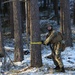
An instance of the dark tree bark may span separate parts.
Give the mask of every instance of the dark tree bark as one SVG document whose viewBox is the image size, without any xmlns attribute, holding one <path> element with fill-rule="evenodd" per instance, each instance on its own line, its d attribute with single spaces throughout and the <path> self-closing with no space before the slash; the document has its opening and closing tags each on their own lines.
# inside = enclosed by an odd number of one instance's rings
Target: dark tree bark
<svg viewBox="0 0 75 75">
<path fill-rule="evenodd" d="M 3 1 L 0 0 L 0 10 L 1 8 L 1 2 Z"/>
<path fill-rule="evenodd" d="M 11 32 L 11 38 L 14 38 L 14 28 L 13 17 L 13 5 L 11 1 L 9 4 L 10 8 L 9 12 L 10 10 L 10 20 Z"/>
<path fill-rule="evenodd" d="M 58 0 L 53 0 L 53 5 L 54 3 L 53 7 L 54 6 L 55 18 L 56 16 L 57 23 L 59 26 L 59 18 L 58 7 Z"/>
<path fill-rule="evenodd" d="M 69 0 L 65 0 L 64 4 L 65 3 L 65 7 L 64 10 L 65 10 L 64 17 L 65 20 L 64 20 L 64 25 L 66 25 L 67 26 L 67 28 L 65 27 L 64 31 L 65 30 L 65 33 L 67 33 L 65 34 L 66 37 L 66 44 L 67 46 L 72 46 L 72 32 L 71 32 L 71 19 L 70 19 L 70 9 L 69 8 L 71 7 L 69 6 Z M 67 34 L 67 35 L 66 34 Z"/>
<path fill-rule="evenodd" d="M 21 17 L 20 4 L 19 0 L 13 0 L 13 15 L 14 27 L 14 31 L 15 45 L 14 55 L 15 59 L 13 60 L 18 61 L 22 61 L 24 57 L 23 54 L 23 47 L 22 38 L 21 25 Z"/>
<path fill-rule="evenodd" d="M 75 2 L 74 0 L 74 4 L 73 9 L 74 7 L 73 12 L 73 23 L 75 26 Z"/>
<path fill-rule="evenodd" d="M 1 19 L 1 15 L 0 18 L 0 57 L 4 56 L 5 52 L 4 48 L 3 47 L 3 38 L 2 32 L 2 28 L 1 24 L 2 26 Z"/>
<path fill-rule="evenodd" d="M 42 0 L 40 0 L 41 4 L 41 7 L 43 7 Z"/>
<path fill-rule="evenodd" d="M 40 26 L 39 21 L 39 13 L 38 0 L 30 0 L 30 39 L 31 43 L 30 47 L 31 53 L 31 66 L 34 67 L 41 67 L 42 65 L 41 52 L 41 45 L 37 43 L 40 42 L 40 28 L 39 24 Z"/>
<path fill-rule="evenodd" d="M 22 25 L 22 33 L 24 33 L 25 29 L 24 31 L 25 28 L 24 27 L 25 15 L 25 3 L 21 1 L 20 4 L 21 2 L 21 13 Z"/>
<path fill-rule="evenodd" d="M 27 46 L 29 49 L 29 40 L 30 36 L 29 38 L 30 34 L 30 1 L 28 0 L 29 1 L 26 0 L 25 4 L 25 8 L 26 18 L 26 34 Z"/>
<path fill-rule="evenodd" d="M 43 6 L 46 10 L 46 0 L 44 0 L 44 4 Z"/>
<path fill-rule="evenodd" d="M 60 1 L 60 20 L 61 30 L 62 28 L 61 32 L 63 33 L 66 46 L 72 46 L 72 38 L 71 25 L 70 15 L 69 4 L 69 0 L 63 0 L 65 1 L 61 0 Z"/>
</svg>

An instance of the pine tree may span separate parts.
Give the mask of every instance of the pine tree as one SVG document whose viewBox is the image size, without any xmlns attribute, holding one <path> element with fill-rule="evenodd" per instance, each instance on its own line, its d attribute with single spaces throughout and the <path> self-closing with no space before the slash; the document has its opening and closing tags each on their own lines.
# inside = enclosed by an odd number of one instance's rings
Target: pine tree
<svg viewBox="0 0 75 75">
<path fill-rule="evenodd" d="M 1 17 L 0 15 L 0 57 L 3 57 L 5 53 L 3 46 L 3 40 L 2 29 Z"/>
<path fill-rule="evenodd" d="M 73 23 L 75 26 L 75 2 L 74 0 L 73 12 Z"/>
<path fill-rule="evenodd" d="M 15 44 L 14 57 L 15 59 L 13 60 L 18 61 L 22 61 L 24 57 L 23 54 L 23 48 L 22 37 L 21 24 L 21 15 L 20 8 L 20 4 L 19 0 L 13 0 L 13 14 L 14 28 L 14 32 Z"/>
<path fill-rule="evenodd" d="M 59 26 L 59 15 L 58 11 L 59 13 L 58 8 L 58 0 L 53 0 L 53 5 L 54 3 L 53 7 L 54 6 L 55 18 L 56 16 L 57 23 Z"/>
<path fill-rule="evenodd" d="M 30 30 L 30 1 L 28 0 L 26 0 L 25 4 L 25 8 L 26 18 L 26 34 L 27 46 L 29 49 L 29 42 Z"/>
<path fill-rule="evenodd" d="M 60 26 L 62 34 L 63 34 L 66 46 L 72 46 L 72 39 L 71 36 L 72 38 L 71 25 L 70 15 L 69 4 L 69 0 L 60 0 Z"/>
<path fill-rule="evenodd" d="M 31 44 L 30 48 L 31 52 L 31 66 L 34 67 L 41 67 L 42 65 L 41 52 L 41 45 L 39 44 L 40 40 L 40 32 L 39 19 L 39 11 L 38 4 L 38 0 L 30 0 L 30 40 Z"/>
<path fill-rule="evenodd" d="M 10 20 L 9 18 L 11 29 L 11 38 L 14 38 L 14 29 L 13 18 L 13 6 L 12 2 L 9 3 L 10 9 L 9 8 L 10 14 L 10 18 L 9 16 Z"/>
</svg>

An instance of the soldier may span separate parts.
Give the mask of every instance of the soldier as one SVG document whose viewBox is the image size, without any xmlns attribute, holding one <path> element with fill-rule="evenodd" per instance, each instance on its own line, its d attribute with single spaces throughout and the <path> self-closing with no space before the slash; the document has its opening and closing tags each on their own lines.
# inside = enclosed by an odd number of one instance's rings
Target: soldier
<svg viewBox="0 0 75 75">
<path fill-rule="evenodd" d="M 52 52 L 51 56 L 56 67 L 53 69 L 55 69 L 60 72 L 65 72 L 65 71 L 62 60 L 61 59 L 61 49 L 62 51 L 61 47 L 61 43 L 62 39 L 61 35 L 59 35 L 60 33 L 52 29 L 54 28 L 52 26 L 48 26 L 48 29 L 49 33 L 45 41 L 41 42 L 45 45 L 50 45 L 51 50 L 52 48 Z"/>
<path fill-rule="evenodd" d="M 47 39 L 51 33 L 53 29 L 53 27 L 51 26 L 49 26 L 47 27 L 48 33 L 46 37 Z M 46 57 L 47 58 L 51 59 L 52 58 L 52 54 Z M 52 51 L 52 46 L 51 46 L 50 42 L 46 45 L 49 45 Z M 54 52 L 52 52 L 52 53 L 53 53 Z"/>
</svg>

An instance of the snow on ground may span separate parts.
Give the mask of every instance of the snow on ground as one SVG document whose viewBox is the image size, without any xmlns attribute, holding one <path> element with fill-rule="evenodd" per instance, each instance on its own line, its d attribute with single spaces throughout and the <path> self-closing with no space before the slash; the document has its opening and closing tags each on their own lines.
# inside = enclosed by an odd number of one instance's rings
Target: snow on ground
<svg viewBox="0 0 75 75">
<path fill-rule="evenodd" d="M 4 47 L 5 48 L 7 53 L 8 53 L 8 55 L 6 59 L 6 64 L 2 64 L 4 63 L 0 62 L 0 75 L 75 75 L 75 43 L 73 43 L 73 47 L 68 47 L 64 49 L 66 50 L 61 53 L 62 60 L 65 68 L 65 70 L 67 72 L 63 73 L 57 72 L 53 69 L 55 66 L 52 60 L 53 59 L 44 58 L 47 56 L 51 54 L 51 50 L 50 50 L 49 46 L 42 45 L 42 52 L 41 50 L 42 58 L 43 66 L 39 68 L 34 68 L 36 67 L 32 68 L 29 68 L 30 64 L 30 54 L 26 55 L 24 55 L 24 60 L 21 62 L 14 62 L 13 63 L 9 60 L 11 59 L 13 61 L 14 59 L 13 51 L 14 49 L 14 42 L 10 42 L 13 40 L 10 41 L 10 40 L 5 41 L 7 42 Z M 24 49 L 22 50 L 26 51 L 24 50 L 28 50 L 26 47 L 25 43 L 23 47 Z M 5 65 L 7 67 L 4 68 L 1 66 Z M 43 35 L 42 33 L 42 36 L 45 36 L 46 34 Z M 4 61 L 3 58 L 2 61 Z M 10 56 L 10 59 L 9 58 Z"/>
<path fill-rule="evenodd" d="M 55 66 L 52 60 L 53 59 L 44 58 L 47 56 L 51 54 L 51 50 L 50 50 L 49 46 L 43 46 L 42 53 L 42 58 L 43 66 L 39 68 L 34 68 L 36 67 L 32 68 L 28 68 L 30 65 L 30 54 L 26 55 L 24 55 L 24 60 L 21 62 L 14 62 L 14 65 L 16 65 L 16 69 L 15 66 L 12 70 L 10 67 L 10 71 L 5 71 L 1 74 L 4 75 L 75 75 L 75 45 L 74 43 L 73 47 L 69 47 L 65 48 L 65 52 L 64 50 L 61 55 L 63 62 L 63 63 L 65 67 L 66 72 L 64 73 L 57 72 L 53 69 Z M 2 65 L 1 61 L 0 63 L 0 67 Z M 10 50 L 14 48 L 10 47 L 10 49 Z M 8 47 L 4 47 L 7 49 L 8 48 L 9 49 Z M 13 54 L 11 57 L 13 58 Z M 2 69 L 1 67 L 0 70 Z M 1 70 L 0 72 L 2 72 Z M 29 69 L 26 69 L 27 68 Z M 21 72 L 18 72 L 19 71 Z"/>
<path fill-rule="evenodd" d="M 57 72 L 53 69 L 55 66 L 52 60 L 53 59 L 44 58 L 47 56 L 51 54 L 51 50 L 50 50 L 49 46 L 46 46 L 42 45 L 42 52 L 41 50 L 42 58 L 43 66 L 39 68 L 34 68 L 36 67 L 32 68 L 28 67 L 30 66 L 30 54 L 26 55 L 24 55 L 24 60 L 22 62 L 11 62 L 10 60 L 11 59 L 13 61 L 14 59 L 13 51 L 14 49 L 14 41 L 13 43 L 11 39 L 11 41 L 9 40 L 4 41 L 8 43 L 3 44 L 5 45 L 4 48 L 5 48 L 7 53 L 8 53 L 8 57 L 6 54 L 7 58 L 6 59 L 6 64 L 1 63 L 5 60 L 2 58 L 2 62 L 0 62 L 0 75 L 75 75 L 75 43 L 73 43 L 73 47 L 68 47 L 64 49 L 66 50 L 62 52 L 61 55 L 64 67 L 65 67 L 65 71 L 67 72 L 63 73 Z M 55 29 L 57 29 L 55 25 L 57 25 L 55 21 L 55 23 L 52 21 L 49 22 L 53 25 L 54 25 Z M 23 45 L 24 51 L 29 49 L 26 48 L 26 44 L 24 42 L 24 47 Z M 75 31 L 72 26 L 72 33 L 74 33 L 75 35 L 74 31 Z M 45 22 L 45 20 L 42 20 L 40 23 L 44 24 L 42 23 Z M 45 36 L 46 34 L 43 35 L 42 33 L 42 36 Z M 5 66 L 3 69 L 4 64 Z M 10 56 L 10 59 L 9 58 Z"/>
</svg>

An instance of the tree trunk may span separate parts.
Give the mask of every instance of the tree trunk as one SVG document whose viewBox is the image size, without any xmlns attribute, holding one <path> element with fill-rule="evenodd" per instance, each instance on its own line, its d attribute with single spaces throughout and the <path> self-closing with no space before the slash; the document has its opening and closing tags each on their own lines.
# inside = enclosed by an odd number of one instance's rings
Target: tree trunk
<svg viewBox="0 0 75 75">
<path fill-rule="evenodd" d="M 14 31 L 15 45 L 14 55 L 15 59 L 13 60 L 18 61 L 22 61 L 24 57 L 23 54 L 23 47 L 22 38 L 21 25 L 22 27 L 21 22 L 21 17 L 20 4 L 19 0 L 13 0 L 13 15 L 14 27 Z"/>
<path fill-rule="evenodd" d="M 25 30 L 24 26 L 25 14 L 25 3 L 21 1 L 20 4 L 21 2 L 21 13 L 22 25 L 22 33 L 24 33 L 24 28 Z"/>
<path fill-rule="evenodd" d="M 45 10 L 46 8 L 46 0 L 44 0 L 44 6 L 43 4 Z"/>
<path fill-rule="evenodd" d="M 1 8 L 1 2 L 3 1 L 0 0 L 0 10 Z"/>
<path fill-rule="evenodd" d="M 64 17 L 64 1 L 62 0 L 60 0 L 60 30 L 63 35 L 64 33 L 64 19 L 63 21 Z"/>
<path fill-rule="evenodd" d="M 27 48 L 29 48 L 29 42 L 30 30 L 30 1 L 28 1 L 26 0 L 25 5 L 26 18 L 26 36 L 27 44 Z"/>
<path fill-rule="evenodd" d="M 31 46 L 30 44 L 31 56 L 31 66 L 34 67 L 41 67 L 42 65 L 41 52 L 41 46 L 39 42 L 40 42 L 40 28 L 39 24 L 40 26 L 39 21 L 39 13 L 38 0 L 30 0 L 30 38 Z"/>
<path fill-rule="evenodd" d="M 74 7 L 73 12 L 73 23 L 75 26 L 75 2 L 74 0 L 74 4 L 73 9 Z"/>
<path fill-rule="evenodd" d="M 63 32 L 61 33 L 63 33 L 66 46 L 72 46 L 72 38 L 71 25 L 70 15 L 69 4 L 69 0 L 63 0 L 65 1 L 61 0 L 60 1 L 60 14 L 61 12 L 60 17 L 61 26 L 63 26 L 62 29 Z"/>
<path fill-rule="evenodd" d="M 14 38 L 14 28 L 13 17 L 13 5 L 11 1 L 10 4 L 10 20 L 11 32 L 11 38 Z"/>
<path fill-rule="evenodd" d="M 66 34 L 65 33 L 66 39 L 66 45 L 68 46 L 72 46 L 72 38 L 71 25 L 70 13 L 70 9 L 68 8 L 70 8 L 69 4 L 69 0 L 65 0 L 64 4 L 65 2 L 65 5 L 64 12 L 65 10 L 64 15 L 64 25 L 68 27 L 67 28 L 65 27 L 64 26 L 64 30 Z"/>
<path fill-rule="evenodd" d="M 59 24 L 59 18 L 58 7 L 58 0 L 53 0 L 53 5 L 54 3 L 53 7 L 54 6 L 55 15 L 57 22 L 58 26 Z"/>
<path fill-rule="evenodd" d="M 0 56 L 3 57 L 5 53 L 3 46 L 3 38 L 2 31 L 2 27 L 1 24 L 2 26 L 1 19 L 1 15 L 0 17 Z"/>
</svg>

